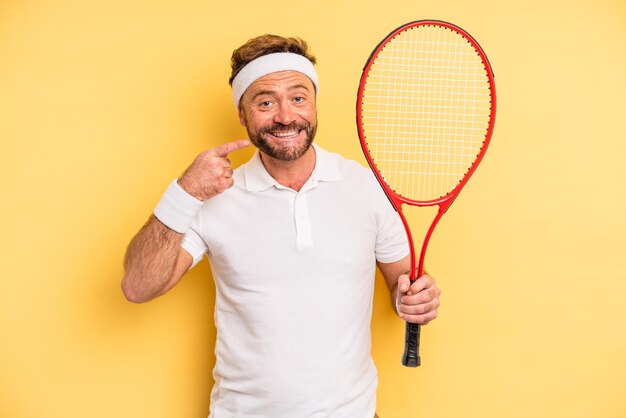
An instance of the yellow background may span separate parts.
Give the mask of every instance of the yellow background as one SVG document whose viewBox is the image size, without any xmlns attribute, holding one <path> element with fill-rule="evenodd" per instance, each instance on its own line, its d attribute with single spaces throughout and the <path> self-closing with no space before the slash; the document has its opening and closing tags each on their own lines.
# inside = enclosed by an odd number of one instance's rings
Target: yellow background
<svg viewBox="0 0 626 418">
<path fill-rule="evenodd" d="M 373 353 L 380 371 L 379 414 L 384 418 L 530 417 L 609 418 L 626 417 L 626 257 L 624 253 L 626 198 L 624 176 L 626 93 L 626 6 L 622 0 L 549 1 L 453 0 L 270 1 L 130 0 L 1 0 L 0 5 L 0 99 L 1 177 L 0 418 L 194 418 L 207 416 L 215 331 L 212 324 L 214 290 L 207 262 L 200 264 L 168 295 L 142 306 L 125 302 L 119 288 L 125 246 L 145 220 L 164 189 L 203 149 L 246 136 L 236 119 L 227 84 L 229 52 L 251 37 L 265 32 L 300 36 L 309 41 L 317 57 L 320 80 L 318 144 L 364 163 L 354 125 L 355 96 L 361 69 L 373 46 L 392 29 L 408 21 L 432 17 L 453 22 L 471 32 L 485 48 L 495 72 L 498 92 L 498 114 L 493 142 L 480 168 L 434 233 L 426 263 L 444 291 L 439 319 L 423 330 L 422 345 L 423 366 L 412 370 L 399 366 L 404 325 L 393 317 L 382 280 L 378 280 L 373 325 Z M 416 225 L 432 216 L 427 210 L 410 214 Z M 231 156 L 237 166 L 251 155 L 247 149 Z"/>
</svg>

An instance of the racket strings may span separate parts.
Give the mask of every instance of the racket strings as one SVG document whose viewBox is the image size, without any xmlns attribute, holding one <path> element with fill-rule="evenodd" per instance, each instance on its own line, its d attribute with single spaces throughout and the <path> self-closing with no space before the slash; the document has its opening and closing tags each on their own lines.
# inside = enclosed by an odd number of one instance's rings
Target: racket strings
<svg viewBox="0 0 626 418">
<path fill-rule="evenodd" d="M 437 199 L 450 193 L 460 182 L 473 164 L 483 145 L 487 133 L 491 112 L 491 94 L 488 76 L 482 59 L 471 43 L 460 34 L 442 26 L 430 25 L 411 28 L 399 33 L 379 51 L 369 70 L 361 102 L 362 125 L 368 150 L 377 168 L 391 188 L 400 195 L 414 200 L 425 201 Z"/>
</svg>

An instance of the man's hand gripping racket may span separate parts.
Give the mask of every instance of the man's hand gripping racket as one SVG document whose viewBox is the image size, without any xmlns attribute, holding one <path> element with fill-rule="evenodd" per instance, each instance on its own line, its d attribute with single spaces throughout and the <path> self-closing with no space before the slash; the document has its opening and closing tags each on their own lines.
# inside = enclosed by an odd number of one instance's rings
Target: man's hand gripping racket
<svg viewBox="0 0 626 418">
<path fill-rule="evenodd" d="M 357 123 L 361 144 L 367 160 L 389 199 L 400 216 L 406 230 L 411 253 L 412 282 L 422 276 L 426 249 L 434 228 L 467 182 L 486 152 L 494 127 L 496 107 L 496 99 L 494 78 L 488 59 L 478 44 L 467 32 L 452 24 L 440 21 L 424 20 L 409 23 L 394 30 L 374 49 L 363 70 L 357 96 Z M 401 205 L 406 203 L 415 206 L 439 206 L 438 211 L 425 236 L 417 263 L 413 240 Z M 420 325 L 407 322 L 405 348 L 402 362 L 404 366 L 416 367 L 420 365 L 419 348 Z"/>
</svg>

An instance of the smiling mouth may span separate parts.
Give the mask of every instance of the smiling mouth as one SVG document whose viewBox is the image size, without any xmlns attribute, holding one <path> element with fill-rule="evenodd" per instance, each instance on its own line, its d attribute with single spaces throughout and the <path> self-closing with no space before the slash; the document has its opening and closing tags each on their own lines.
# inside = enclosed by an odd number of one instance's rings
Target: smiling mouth
<svg viewBox="0 0 626 418">
<path fill-rule="evenodd" d="M 301 130 L 289 130 L 287 131 L 273 131 L 267 132 L 271 135 L 277 138 L 286 139 L 290 139 L 294 138 L 299 135 L 300 131 Z"/>
</svg>

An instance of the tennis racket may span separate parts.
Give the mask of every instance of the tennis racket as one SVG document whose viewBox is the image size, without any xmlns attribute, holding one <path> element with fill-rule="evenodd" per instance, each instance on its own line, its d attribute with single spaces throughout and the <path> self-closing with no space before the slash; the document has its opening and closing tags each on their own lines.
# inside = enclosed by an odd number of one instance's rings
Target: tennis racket
<svg viewBox="0 0 626 418">
<path fill-rule="evenodd" d="M 360 140 L 366 159 L 392 204 L 398 213 L 405 227 L 411 252 L 411 281 L 415 280 L 422 275 L 426 248 L 435 227 L 472 175 L 486 152 L 494 127 L 496 108 L 496 98 L 494 78 L 488 59 L 478 43 L 464 30 L 450 23 L 432 20 L 410 22 L 394 30 L 374 49 L 363 70 L 357 95 L 357 124 Z M 437 213 L 425 235 L 417 262 L 414 245 L 409 226 L 402 210 L 402 204 L 417 206 L 439 206 Z M 413 367 L 420 366 L 419 346 L 420 325 L 407 322 L 403 365 Z"/>
</svg>

